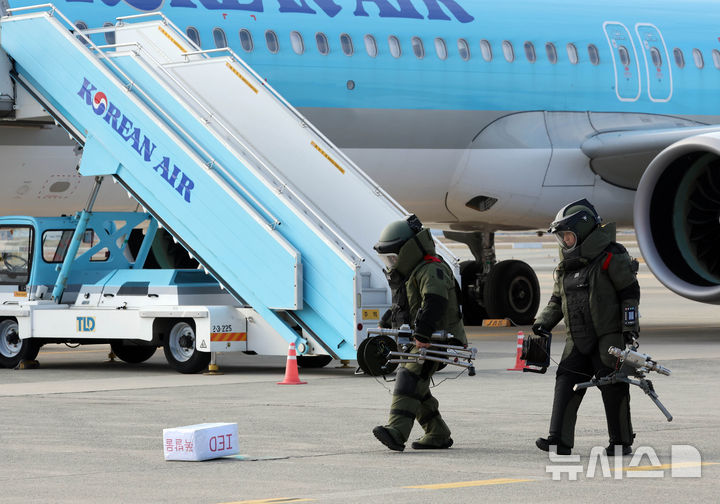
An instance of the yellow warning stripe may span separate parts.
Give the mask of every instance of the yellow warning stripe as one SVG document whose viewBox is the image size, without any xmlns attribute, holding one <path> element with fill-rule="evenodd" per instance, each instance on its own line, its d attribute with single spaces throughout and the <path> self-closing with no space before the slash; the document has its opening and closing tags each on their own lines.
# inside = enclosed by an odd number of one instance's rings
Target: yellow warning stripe
<svg viewBox="0 0 720 504">
<path fill-rule="evenodd" d="M 226 62 L 226 66 L 239 78 L 249 87 L 257 94 L 258 90 L 236 69 L 228 62 Z"/>
<path fill-rule="evenodd" d="M 211 333 L 211 341 L 215 342 L 216 341 L 247 341 L 247 334 L 243 332 L 244 333 Z"/>
<path fill-rule="evenodd" d="M 498 478 L 496 479 L 480 480 L 449 483 L 408 486 L 403 488 L 422 489 L 442 489 L 459 488 L 506 484 L 535 481 L 530 479 L 518 479 Z"/>
<path fill-rule="evenodd" d="M 229 502 L 223 504 L 282 504 L 286 503 L 307 502 L 313 501 L 313 499 L 297 498 L 276 498 L 272 499 L 248 500 Z"/>
<path fill-rule="evenodd" d="M 668 469 L 679 468 L 685 468 L 705 466 L 712 465 L 720 465 L 720 463 L 708 462 L 677 462 L 675 463 L 666 464 L 655 466 L 637 466 L 623 467 L 623 471 L 651 471 Z"/>
<path fill-rule="evenodd" d="M 182 52 L 185 53 L 188 51 L 178 42 L 165 30 L 161 27 L 159 25 L 158 29 Z"/>
<path fill-rule="evenodd" d="M 345 173 L 345 170 L 329 155 L 319 146 L 313 141 L 311 141 L 312 146 L 317 150 L 329 161 L 343 174 Z"/>
</svg>

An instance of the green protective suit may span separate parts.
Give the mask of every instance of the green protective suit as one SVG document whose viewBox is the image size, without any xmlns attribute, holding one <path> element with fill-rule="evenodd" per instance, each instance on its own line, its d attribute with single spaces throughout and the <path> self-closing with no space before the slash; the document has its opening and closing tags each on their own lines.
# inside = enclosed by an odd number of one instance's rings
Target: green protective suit
<svg viewBox="0 0 720 504">
<path fill-rule="evenodd" d="M 463 344 L 467 342 L 459 304 L 455 278 L 450 267 L 435 255 L 435 247 L 429 230 L 424 229 L 405 243 L 399 251 L 396 269 L 406 280 L 405 285 L 411 322 L 415 338 L 421 341 L 429 341 L 431 333 L 444 329 Z M 450 430 L 441 417 L 437 401 L 430 392 L 430 381 L 439 364 L 435 362 L 427 361 L 421 364 L 412 363 L 402 365 L 398 370 L 388 423 L 386 427 L 398 443 L 403 444 L 407 441 L 415 420 L 422 426 L 426 434 L 418 441 L 426 445 L 443 446 L 450 440 Z"/>
<path fill-rule="evenodd" d="M 600 377 L 615 371 L 617 359 L 607 353 L 610 346 L 624 348 L 623 332 L 639 332 L 637 312 L 639 301 L 639 288 L 636 277 L 637 262 L 631 259 L 625 248 L 615 242 L 616 231 L 614 223 L 595 228 L 573 252 L 561 252 L 562 260 L 556 269 L 553 293 L 550 301 L 535 321 L 548 331 L 564 319 L 567 327 L 566 344 L 556 376 L 555 395 L 550 430 L 550 440 L 571 448 L 574 444 L 574 433 L 577 414 L 585 390 L 573 391 L 574 384 L 587 381 L 593 376 Z M 629 384 L 619 383 L 601 387 L 611 444 L 631 445 L 634 437 L 631 424 L 629 402 Z"/>
</svg>

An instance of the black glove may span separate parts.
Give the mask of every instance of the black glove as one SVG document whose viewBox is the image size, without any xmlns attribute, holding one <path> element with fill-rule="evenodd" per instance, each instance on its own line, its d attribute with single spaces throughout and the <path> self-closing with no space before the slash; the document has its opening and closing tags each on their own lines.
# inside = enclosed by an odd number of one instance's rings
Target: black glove
<svg viewBox="0 0 720 504">
<path fill-rule="evenodd" d="M 636 342 L 636 341 L 639 337 L 639 333 L 636 331 L 625 331 L 622 333 L 625 344 L 627 344 L 635 346 Z"/>
<path fill-rule="evenodd" d="M 537 323 L 532 326 L 532 330 L 535 335 L 546 336 L 548 331 L 539 323 Z"/>
</svg>

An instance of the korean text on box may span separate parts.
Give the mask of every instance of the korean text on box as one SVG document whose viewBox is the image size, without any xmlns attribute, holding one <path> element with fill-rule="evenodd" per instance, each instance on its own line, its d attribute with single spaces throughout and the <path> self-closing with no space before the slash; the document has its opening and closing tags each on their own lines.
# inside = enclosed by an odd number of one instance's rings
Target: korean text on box
<svg viewBox="0 0 720 504">
<path fill-rule="evenodd" d="M 208 460 L 239 453 L 238 442 L 238 423 L 206 423 L 166 429 L 163 430 L 163 447 L 165 460 L 196 461 Z"/>
</svg>

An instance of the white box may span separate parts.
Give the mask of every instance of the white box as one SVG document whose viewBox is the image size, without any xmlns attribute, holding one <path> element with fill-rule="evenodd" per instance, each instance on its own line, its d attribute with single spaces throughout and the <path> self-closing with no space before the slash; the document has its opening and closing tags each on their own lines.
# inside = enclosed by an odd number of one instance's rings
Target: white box
<svg viewBox="0 0 720 504">
<path fill-rule="evenodd" d="M 165 460 L 199 461 L 212 459 L 239 453 L 238 440 L 238 423 L 206 423 L 166 429 L 163 430 L 163 447 Z"/>
</svg>

